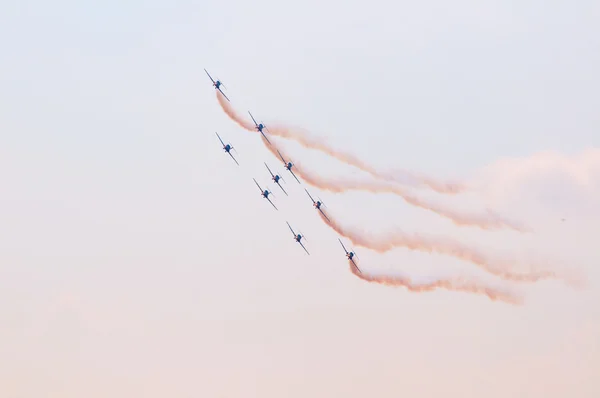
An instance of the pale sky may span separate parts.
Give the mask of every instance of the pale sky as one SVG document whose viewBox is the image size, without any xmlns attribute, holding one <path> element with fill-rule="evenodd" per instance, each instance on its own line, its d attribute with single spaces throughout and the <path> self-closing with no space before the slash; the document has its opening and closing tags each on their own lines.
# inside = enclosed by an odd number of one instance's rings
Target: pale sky
<svg viewBox="0 0 600 398">
<path fill-rule="evenodd" d="M 600 3 L 596 1 L 478 1 L 370 2 L 184 1 L 24 1 L 0 2 L 0 396 L 8 398 L 310 397 L 593 398 L 600 396 L 600 250 L 598 244 L 600 217 Z M 286 172 L 254 133 L 242 130 L 222 112 L 204 68 L 222 80 L 237 111 L 251 111 L 258 119 L 298 126 L 382 169 L 403 168 L 438 178 L 466 180 L 476 191 L 450 198 L 424 189 L 411 189 L 416 196 L 474 214 L 488 207 L 535 230 L 530 234 L 459 227 L 433 213 L 411 206 L 396 196 L 354 192 L 335 194 L 309 187 L 348 225 L 379 235 L 395 228 L 453 238 L 487 253 L 531 259 L 586 275 L 587 289 L 574 289 L 557 280 L 517 284 L 498 279 L 472 264 L 446 256 L 399 249 L 383 254 L 356 246 L 364 272 L 410 275 L 420 281 L 461 273 L 525 294 L 524 306 L 494 302 L 481 295 L 444 291 L 420 293 L 365 282 L 350 273 L 336 234 L 320 220 L 300 185 L 285 173 L 287 198 L 272 183 L 263 162 L 279 173 Z M 365 178 L 360 172 L 292 142 L 279 140 L 293 157 L 320 175 Z M 252 178 L 274 190 L 277 212 L 261 197 Z M 309 257 L 293 240 L 285 221 L 306 234 Z M 214 131 L 236 147 L 240 168 L 223 152 Z"/>
</svg>

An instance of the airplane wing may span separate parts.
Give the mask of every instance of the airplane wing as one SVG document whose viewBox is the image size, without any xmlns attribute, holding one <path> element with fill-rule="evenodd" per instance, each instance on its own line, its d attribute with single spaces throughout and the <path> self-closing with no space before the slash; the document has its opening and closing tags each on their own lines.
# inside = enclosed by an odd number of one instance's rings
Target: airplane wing
<svg viewBox="0 0 600 398">
<path fill-rule="evenodd" d="M 215 82 L 208 72 L 206 71 L 208 70 L 204 69 L 206 73 L 213 83 L 214 84 Z"/>
<path fill-rule="evenodd" d="M 292 170 L 289 170 L 290 172 L 295 178 L 298 182 L 300 185 L 301 183 Z"/>
<path fill-rule="evenodd" d="M 286 221 L 287 224 L 292 233 L 293 233 L 294 237 L 296 237 L 296 234 L 293 230 L 289 223 L 289 222 Z"/>
<path fill-rule="evenodd" d="M 320 209 L 319 210 L 327 220 L 328 222 L 332 222 L 331 221 L 323 211 L 324 210 Z"/>
<path fill-rule="evenodd" d="M 271 143 L 267 137 L 264 133 L 264 132 L 261 131 L 261 133 L 263 136 L 267 141 L 271 146 Z"/>
<path fill-rule="evenodd" d="M 299 243 L 306 252 L 309 256 L 310 254 L 305 247 L 300 241 Z"/>
<path fill-rule="evenodd" d="M 276 184 L 279 185 L 282 190 L 286 195 L 287 196 L 289 196 L 287 193 L 279 183 Z"/>
<path fill-rule="evenodd" d="M 360 273 L 362 274 L 362 272 L 358 266 L 357 266 L 356 262 L 353 261 L 355 260 L 350 260 L 359 272 Z"/>
<path fill-rule="evenodd" d="M 339 241 L 343 248 L 346 253 L 347 255 L 348 253 L 348 252 L 342 242 L 341 239 L 338 238 Z"/>
<path fill-rule="evenodd" d="M 223 92 L 220 88 L 218 88 L 219 92 L 223 95 L 228 102 L 230 102 L 230 100 L 228 98 Z"/>
<path fill-rule="evenodd" d="M 314 203 L 315 203 L 314 199 L 312 197 L 309 192 L 308 192 L 306 188 L 305 189 L 305 190 L 310 198 L 313 202 Z"/>
<path fill-rule="evenodd" d="M 258 127 L 258 124 L 257 123 L 251 114 L 249 110 L 248 112 L 252 119 L 255 125 Z"/>
<path fill-rule="evenodd" d="M 263 189 L 261 188 L 255 179 L 253 179 L 255 183 L 261 192 L 261 194 L 264 193 Z"/>
<path fill-rule="evenodd" d="M 266 198 L 269 202 L 270 203 L 271 203 L 273 207 L 277 210 L 279 210 L 277 208 L 269 198 L 268 197 Z"/>
<path fill-rule="evenodd" d="M 231 153 L 232 152 L 228 152 L 229 154 L 236 163 L 239 167 L 239 163 L 238 162 Z"/>
<path fill-rule="evenodd" d="M 223 147 L 225 147 L 225 145 L 221 138 L 216 131 L 216 134 L 221 143 L 222 143 Z"/>
<path fill-rule="evenodd" d="M 283 157 L 279 150 L 277 150 L 278 153 L 283 162 L 287 164 L 287 163 Z"/>
<path fill-rule="evenodd" d="M 274 176 L 270 169 L 266 163 L 266 162 L 264 163 L 272 177 L 274 178 Z"/>
</svg>

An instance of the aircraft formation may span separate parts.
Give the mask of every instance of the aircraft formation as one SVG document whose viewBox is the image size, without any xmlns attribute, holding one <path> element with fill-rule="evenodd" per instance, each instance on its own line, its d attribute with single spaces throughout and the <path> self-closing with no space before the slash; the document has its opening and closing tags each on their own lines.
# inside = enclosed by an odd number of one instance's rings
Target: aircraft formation
<svg viewBox="0 0 600 398">
<path fill-rule="evenodd" d="M 215 90 L 216 98 L 224 113 L 245 131 L 259 132 L 264 145 L 274 156 L 283 162 L 284 169 L 288 171 L 301 186 L 306 184 L 318 189 L 338 193 L 349 191 L 361 191 L 376 194 L 392 194 L 399 197 L 408 204 L 434 213 L 451 221 L 458 227 L 477 227 L 482 230 L 509 229 L 522 233 L 532 232 L 531 228 L 489 210 L 480 214 L 470 214 L 431 202 L 409 192 L 405 186 L 426 188 L 441 194 L 456 194 L 472 190 L 467 184 L 456 182 L 445 182 L 422 174 L 400 169 L 384 171 L 346 151 L 330 144 L 302 129 L 279 124 L 267 127 L 263 121 L 259 121 L 248 111 L 251 121 L 237 112 L 223 92 L 224 86 L 219 78 L 213 79 L 205 68 Z M 305 188 L 307 194 L 322 221 L 342 238 L 358 246 L 381 253 L 397 248 L 403 248 L 415 251 L 447 255 L 475 265 L 496 277 L 511 282 L 532 283 L 549 279 L 561 279 L 569 285 L 577 285 L 580 276 L 569 275 L 558 269 L 549 269 L 536 261 L 509 260 L 504 256 L 490 254 L 472 245 L 461 242 L 453 238 L 428 234 L 408 233 L 398 230 L 377 236 L 344 223 L 327 210 L 322 199 L 315 197 Z M 462 275 L 438 277 L 427 281 L 413 281 L 410 276 L 396 271 L 389 274 L 363 272 L 357 266 L 358 256 L 339 239 L 349 264 L 350 271 L 361 280 L 382 285 L 402 287 L 412 292 L 427 292 L 440 289 L 484 295 L 494 301 L 498 300 L 515 305 L 523 304 L 523 296 L 509 288 L 495 287 L 477 278 L 467 278 Z M 305 148 L 319 151 L 347 165 L 358 169 L 370 175 L 370 180 L 328 178 L 305 168 L 300 163 L 296 164 L 284 154 L 285 150 L 274 137 L 295 141 Z M 283 177 L 265 162 L 265 166 L 271 178 L 288 197 L 291 190 L 282 186 L 281 181 L 287 184 Z M 272 200 L 275 196 L 268 187 L 264 188 L 254 179 L 262 197 L 277 211 L 277 202 Z M 304 244 L 306 240 L 304 234 L 287 223 L 295 241 L 309 254 Z M 232 153 L 233 145 L 224 143 L 218 136 L 224 151 L 239 165 Z"/>
<path fill-rule="evenodd" d="M 270 198 L 276 196 L 267 187 L 263 188 L 253 177 L 253 180 L 258 188 L 262 197 L 268 201 L 275 210 L 279 210 Z M 261 133 L 263 137 L 270 146 L 271 144 L 265 132 L 270 133 L 267 127 L 262 121 L 258 123 L 249 110 L 248 112 L 255 126 L 256 131 Z M 286 221 L 295 241 L 301 246 L 308 255 L 311 255 L 302 242 L 307 240 L 305 236 L 301 231 L 296 232 L 289 223 Z M 295 178 L 298 184 L 302 184 L 293 171 L 294 163 L 289 159 L 285 159 L 279 150 L 276 150 L 283 164 L 284 168 Z M 353 265 L 358 272 L 362 273 L 355 260 L 358 258 L 353 248 L 350 252 L 347 250 L 340 238 L 338 238 L 347 258 Z M 265 166 L 271 176 L 272 181 L 277 184 L 287 197 L 289 196 L 285 189 L 281 186 L 280 181 L 286 182 L 281 175 L 274 173 L 265 162 Z M 328 221 L 329 219 L 321 207 L 325 205 L 322 199 L 315 200 L 305 187 L 305 191 L 312 202 L 314 208 L 320 212 Z M 219 78 L 213 79 L 207 70 L 204 69 L 206 73 L 212 82 L 214 88 L 220 92 L 227 101 L 231 101 L 223 92 L 221 87 L 226 88 Z M 234 150 L 232 143 L 225 144 L 219 134 L 215 133 L 220 141 L 222 148 L 233 160 L 239 167 L 239 163 L 230 151 Z"/>
<path fill-rule="evenodd" d="M 508 228 L 521 233 L 531 232 L 531 229 L 518 222 L 503 217 L 489 209 L 483 214 L 467 214 L 423 199 L 409 192 L 403 185 L 430 189 L 440 194 L 455 194 L 469 190 L 467 185 L 460 183 L 449 183 L 405 170 L 382 171 L 350 153 L 333 146 L 303 130 L 279 124 L 267 127 L 263 121 L 258 121 L 249 111 L 250 121 L 235 110 L 223 92 L 224 86 L 219 78 L 213 79 L 205 68 L 215 90 L 216 98 L 224 113 L 245 131 L 260 132 L 263 143 L 270 152 L 283 163 L 284 167 L 302 187 L 306 184 L 319 189 L 337 193 L 354 190 L 373 193 L 389 193 L 400 197 L 408 204 L 432 212 L 449 220 L 459 227 L 469 226 L 487 230 Z M 360 230 L 343 223 L 327 210 L 322 198 L 315 197 L 305 188 L 307 195 L 322 221 L 341 238 L 347 239 L 353 244 L 381 253 L 397 248 L 405 248 L 410 250 L 447 255 L 473 264 L 493 275 L 509 282 L 532 283 L 549 279 L 562 279 L 568 284 L 573 284 L 579 277 L 566 275 L 558 269 L 550 270 L 540 264 L 510 260 L 498 255 L 488 254 L 478 248 L 449 237 L 394 231 L 378 236 Z M 427 292 L 440 289 L 484 295 L 494 301 L 498 300 L 515 305 L 523 304 L 523 296 L 509 288 L 496 287 L 476 278 L 466 278 L 462 275 L 438 277 L 427 281 L 415 281 L 408 275 L 396 272 L 389 274 L 373 274 L 359 269 L 357 265 L 358 255 L 339 239 L 351 272 L 361 280 L 382 285 L 403 287 L 411 292 Z M 320 151 L 337 160 L 371 175 L 371 180 L 353 180 L 331 179 L 305 169 L 300 163 L 294 164 L 274 136 L 294 141 L 308 149 Z M 284 188 L 280 181 L 287 183 L 279 173 L 265 162 L 265 166 L 271 178 L 288 197 L 291 193 L 288 187 Z M 254 179 L 262 197 L 277 211 L 277 202 L 272 200 L 276 196 L 267 186 L 263 187 Z M 304 243 L 306 239 L 303 233 L 287 223 L 294 240 L 310 255 Z M 232 156 L 233 146 L 224 142 L 217 134 L 224 151 L 239 165 L 238 160 Z"/>
</svg>

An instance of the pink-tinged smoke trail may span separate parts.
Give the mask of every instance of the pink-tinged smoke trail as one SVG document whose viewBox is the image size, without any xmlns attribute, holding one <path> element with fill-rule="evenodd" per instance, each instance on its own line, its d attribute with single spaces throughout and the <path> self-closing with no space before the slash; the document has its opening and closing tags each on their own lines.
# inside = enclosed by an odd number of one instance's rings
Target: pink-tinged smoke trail
<svg viewBox="0 0 600 398">
<path fill-rule="evenodd" d="M 214 90 L 216 91 L 216 96 L 220 105 L 223 110 L 229 117 L 231 119 L 243 128 L 249 131 L 256 131 L 254 124 L 251 122 L 246 120 L 240 115 L 235 111 L 231 105 L 218 90 Z"/>
<path fill-rule="evenodd" d="M 444 183 L 433 180 L 435 179 L 404 170 L 398 170 L 384 173 L 367 164 L 354 155 L 337 150 L 321 139 L 315 137 L 311 137 L 308 132 L 299 129 L 280 126 L 271 126 L 267 128 L 269 134 L 296 141 L 303 146 L 307 148 L 318 150 L 342 162 L 355 167 L 379 179 L 413 185 L 424 185 L 429 187 L 438 193 L 449 194 L 455 194 L 466 190 L 466 186 L 458 183 Z M 250 122 L 236 112 L 231 105 L 222 95 L 219 91 L 216 91 L 217 99 L 223 110 L 231 119 L 243 128 L 250 131 L 256 131 L 255 126 Z"/>
<path fill-rule="evenodd" d="M 473 263 L 489 273 L 506 280 L 518 282 L 534 282 L 551 279 L 562 279 L 571 286 L 581 287 L 585 284 L 583 275 L 577 276 L 559 275 L 555 272 L 535 269 L 532 268 L 523 273 L 512 272 L 513 262 L 494 260 L 479 251 L 447 238 L 427 236 L 416 234 L 411 235 L 401 232 L 392 233 L 385 238 L 377 238 L 369 237 L 354 230 L 344 227 L 327 211 L 327 218 L 319 211 L 322 221 L 339 234 L 351 240 L 355 245 L 367 248 L 382 253 L 401 247 L 419 251 L 449 255 L 459 259 Z M 273 138 L 270 144 L 261 136 L 264 145 L 277 157 L 280 151 L 286 161 L 290 159 L 282 150 L 277 147 Z M 311 177 L 304 173 L 302 167 L 298 168 L 298 164 L 294 163 L 295 172 L 306 181 Z M 458 216 L 454 219 L 447 214 L 445 215 L 459 225 L 467 225 L 465 219 Z"/>
<path fill-rule="evenodd" d="M 427 203 L 407 192 L 399 186 L 378 181 L 359 181 L 336 179 L 327 179 L 309 172 L 299 162 L 294 162 L 293 171 L 308 184 L 314 187 L 336 193 L 344 192 L 350 190 L 355 190 L 376 193 L 391 193 L 402 197 L 406 202 L 417 207 L 431 211 L 441 216 L 449 219 L 455 224 L 459 226 L 475 226 L 485 230 L 508 228 L 521 232 L 530 232 L 530 230 L 512 221 L 504 219 L 490 211 L 485 214 L 480 215 L 470 214 L 462 214 L 453 210 L 445 208 L 439 205 Z M 262 142 L 274 156 L 279 157 L 278 150 L 286 160 L 291 158 L 285 154 L 283 149 L 278 146 L 273 139 L 270 139 L 270 145 L 261 134 Z"/>
<path fill-rule="evenodd" d="M 483 294 L 493 301 L 501 301 L 515 305 L 522 305 L 524 301 L 523 297 L 513 292 L 500 290 L 489 286 L 485 286 L 483 283 L 473 280 L 469 280 L 463 277 L 447 278 L 424 283 L 414 283 L 408 276 L 400 275 L 373 275 L 363 272 L 359 272 L 351 261 L 348 260 L 349 266 L 352 273 L 359 278 L 368 282 L 381 284 L 389 286 L 405 287 L 408 291 L 420 293 L 423 292 L 429 292 L 440 289 L 478 294 Z"/>
<path fill-rule="evenodd" d="M 518 282 L 534 282 L 547 279 L 556 279 L 560 277 L 553 272 L 532 270 L 527 273 L 514 273 L 510 271 L 512 264 L 505 262 L 494 261 L 475 249 L 465 246 L 458 242 L 440 237 L 425 236 L 417 234 L 410 235 L 399 231 L 382 238 L 374 238 L 341 225 L 328 211 L 327 218 L 319 211 L 322 221 L 339 234 L 347 238 L 355 245 L 383 253 L 398 247 L 403 247 L 412 250 L 449 255 L 459 259 L 473 263 L 488 272 L 503 279 Z"/>
<path fill-rule="evenodd" d="M 399 186 L 378 181 L 360 181 L 344 179 L 327 179 L 315 174 L 306 171 L 297 161 L 294 165 L 296 173 L 308 184 L 314 187 L 331 192 L 338 193 L 353 190 L 375 193 L 390 193 L 401 197 L 408 203 L 412 205 L 435 213 L 450 220 L 455 224 L 459 226 L 475 226 L 485 230 L 508 228 L 520 232 L 531 232 L 531 230 L 513 221 L 504 218 L 496 214 L 490 210 L 483 214 L 465 214 L 445 207 L 438 204 L 428 203 L 411 194 Z"/>
</svg>

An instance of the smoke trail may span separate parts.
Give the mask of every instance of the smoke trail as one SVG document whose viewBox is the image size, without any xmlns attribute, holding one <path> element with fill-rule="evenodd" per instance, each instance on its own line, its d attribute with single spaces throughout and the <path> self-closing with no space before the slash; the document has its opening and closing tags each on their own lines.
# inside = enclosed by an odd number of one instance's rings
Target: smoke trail
<svg viewBox="0 0 600 398">
<path fill-rule="evenodd" d="M 417 234 L 410 235 L 399 231 L 391 234 L 385 238 L 377 239 L 366 236 L 354 230 L 344 227 L 328 212 L 323 210 L 327 214 L 327 218 L 319 211 L 322 221 L 339 234 L 351 240 L 355 245 L 367 248 L 382 253 L 401 247 L 424 252 L 443 254 L 473 263 L 489 273 L 506 280 L 518 282 L 535 282 L 550 279 L 562 279 L 568 284 L 575 287 L 583 286 L 583 276 L 577 277 L 564 275 L 560 276 L 555 272 L 531 269 L 524 273 L 516 273 L 509 270 L 514 267 L 511 261 L 494 261 L 479 251 L 452 240 L 440 237 L 425 236 Z M 278 150 L 286 160 L 290 159 L 282 149 L 278 149 L 275 140 L 271 139 L 271 146 L 261 134 L 261 139 L 270 152 L 279 157 Z M 297 174 L 307 182 L 307 175 L 294 163 Z M 456 216 L 455 223 L 466 220 Z"/>
<path fill-rule="evenodd" d="M 389 276 L 383 275 L 372 275 L 359 272 L 349 259 L 348 261 L 351 272 L 359 278 L 368 282 L 381 284 L 391 286 L 397 286 L 404 287 L 411 292 L 429 292 L 440 289 L 486 295 L 490 300 L 497 301 L 503 301 L 510 304 L 516 305 L 520 305 L 524 302 L 523 297 L 512 292 L 504 291 L 487 286 L 472 280 L 470 281 L 462 277 L 451 278 L 447 279 L 440 279 L 430 282 L 418 284 L 413 282 L 408 276 L 400 275 Z"/>
<path fill-rule="evenodd" d="M 235 111 L 231 105 L 218 90 L 214 90 L 216 91 L 216 96 L 221 107 L 226 114 L 235 122 L 243 128 L 249 131 L 256 131 L 253 124 L 243 118 Z"/>
<path fill-rule="evenodd" d="M 409 235 L 399 231 L 391 234 L 384 238 L 375 239 L 348 228 L 342 226 L 327 211 L 327 218 L 319 211 L 320 219 L 339 234 L 349 239 L 353 244 L 383 253 L 398 247 L 403 247 L 412 250 L 449 255 L 459 259 L 473 263 L 488 272 L 503 279 L 518 282 L 534 282 L 546 279 L 559 278 L 554 272 L 533 270 L 525 274 L 511 272 L 512 264 L 505 262 L 496 263 L 480 252 L 475 249 L 467 247 L 455 241 L 438 237 L 428 237 L 417 234 Z"/>
<path fill-rule="evenodd" d="M 295 161 L 293 168 L 298 176 L 311 186 L 332 192 L 338 193 L 350 190 L 355 190 L 376 193 L 391 193 L 400 196 L 407 202 L 413 205 L 433 212 L 441 216 L 449 219 L 458 226 L 476 226 L 485 230 L 494 229 L 499 229 L 507 227 L 520 232 L 530 232 L 531 230 L 519 225 L 512 221 L 504 219 L 489 210 L 486 215 L 477 215 L 461 214 L 457 212 L 438 205 L 427 203 L 410 194 L 398 186 L 375 181 L 371 182 L 363 181 L 363 182 L 348 180 L 337 179 L 333 180 L 324 178 L 306 171 L 302 165 Z M 276 143 L 274 139 L 270 139 L 271 145 L 261 136 L 262 142 L 270 151 L 275 156 L 279 158 L 278 150 L 286 160 L 290 159 L 280 147 Z"/>
<path fill-rule="evenodd" d="M 370 174 L 374 177 L 388 181 L 392 181 L 404 184 L 427 186 L 437 192 L 447 194 L 455 194 L 466 190 L 466 186 L 458 183 L 442 183 L 434 180 L 428 177 L 404 170 L 397 170 L 384 173 L 367 164 L 354 155 L 338 150 L 334 148 L 323 140 L 315 137 L 311 137 L 308 132 L 299 129 L 280 126 L 268 127 L 268 133 L 284 138 L 294 140 L 303 146 L 307 148 L 318 150 L 342 162 L 355 167 Z M 217 98 L 224 112 L 234 121 L 243 128 L 250 131 L 255 131 L 254 125 L 246 120 L 234 110 L 230 103 L 226 100 L 219 91 L 216 91 Z"/>
<path fill-rule="evenodd" d="M 425 185 L 438 193 L 447 194 L 456 194 L 466 190 L 466 186 L 458 183 L 444 183 L 436 181 L 429 177 L 405 170 L 397 170 L 383 173 L 377 170 L 354 155 L 338 150 L 334 148 L 323 140 L 315 137 L 311 137 L 309 133 L 300 129 L 281 126 L 269 127 L 269 131 L 273 134 L 281 137 L 294 140 L 307 148 L 318 150 L 342 162 L 357 168 L 367 173 L 376 178 L 414 186 Z"/>
<path fill-rule="evenodd" d="M 374 193 L 389 193 L 397 195 L 401 197 L 408 203 L 412 205 L 435 213 L 450 220 L 455 224 L 459 226 L 475 226 L 485 230 L 509 228 L 519 232 L 531 232 L 531 229 L 525 227 L 513 221 L 505 219 L 488 209 L 486 214 L 464 214 L 437 204 L 428 203 L 412 195 L 405 190 L 398 186 L 376 181 L 359 181 L 339 179 L 326 179 L 322 177 L 308 172 L 299 164 L 295 162 L 294 166 L 298 175 L 302 177 L 304 181 L 310 185 L 320 189 L 336 193 L 352 190 L 364 191 Z"/>
</svg>

